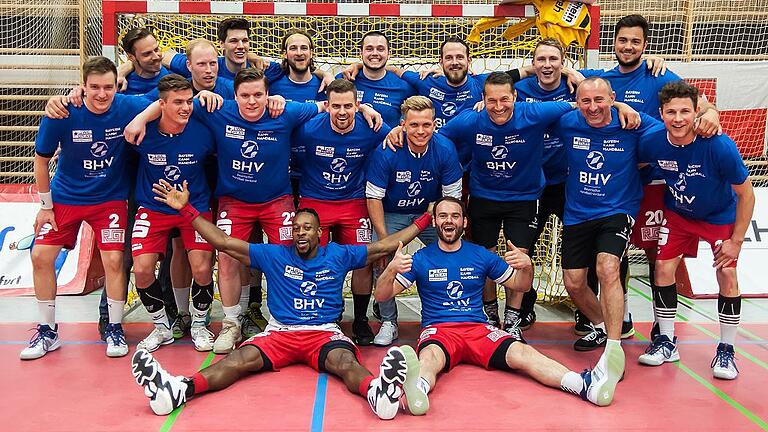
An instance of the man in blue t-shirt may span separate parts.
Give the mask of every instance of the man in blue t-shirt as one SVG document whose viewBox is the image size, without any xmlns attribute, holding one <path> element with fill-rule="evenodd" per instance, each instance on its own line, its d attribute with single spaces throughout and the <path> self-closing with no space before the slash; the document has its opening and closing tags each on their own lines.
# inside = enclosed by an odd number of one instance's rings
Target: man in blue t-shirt
<svg viewBox="0 0 768 432">
<path fill-rule="evenodd" d="M 303 363 L 320 372 L 327 372 L 340 377 L 350 391 L 367 398 L 372 410 L 380 419 L 391 419 L 397 414 L 404 386 L 416 386 L 411 381 L 418 375 L 419 363 L 414 350 L 407 346 L 390 348 L 381 363 L 379 377 L 374 377 L 360 362 L 360 351 L 341 331 L 337 322 L 343 311 L 342 289 L 345 275 L 350 270 L 368 265 L 392 252 L 404 242 L 409 242 L 432 222 L 427 212 L 407 228 L 380 241 L 364 245 L 319 245 L 323 230 L 318 213 L 311 209 L 298 209 L 292 223 L 292 244 L 280 245 L 251 244 L 229 236 L 205 219 L 189 202 L 189 192 L 185 182 L 181 191 L 162 180 L 154 186 L 160 200 L 178 211 L 209 242 L 217 249 L 252 267 L 261 268 L 269 284 L 267 300 L 271 315 L 270 322 L 265 331 L 251 338 L 222 360 L 187 378 L 170 375 L 146 350 L 137 350 L 132 359 L 132 370 L 138 384 L 143 386 L 153 411 L 159 415 L 166 415 L 193 396 L 204 392 L 224 389 L 250 373 L 276 370 L 292 364 Z"/>
<path fill-rule="evenodd" d="M 452 197 L 441 197 L 435 204 L 433 212 L 438 241 L 418 251 L 413 256 L 403 253 L 401 245 L 390 263 L 377 282 L 376 296 L 377 300 L 387 300 L 416 282 L 422 305 L 422 330 L 417 344 L 421 368 L 419 378 L 406 383 L 404 387 L 408 408 L 413 415 L 423 414 L 429 407 L 428 393 L 435 387 L 438 373 L 447 372 L 460 363 L 467 363 L 490 369 L 509 371 L 519 369 L 542 384 L 576 394 L 600 407 L 612 403 L 617 380 L 612 380 L 610 371 L 616 367 L 611 360 L 599 362 L 593 371 L 586 370 L 580 375 L 546 356 L 502 330 L 487 323 L 482 302 L 485 279 L 490 278 L 510 289 L 521 291 L 528 290 L 533 278 L 533 268 L 529 256 L 509 242 L 503 259 L 485 248 L 463 240 L 462 235 L 467 223 L 463 202 Z"/>
<path fill-rule="evenodd" d="M 698 88 L 681 81 L 666 84 L 659 94 L 660 112 L 665 127 L 658 127 L 645 134 L 639 153 L 640 162 L 655 164 L 666 183 L 664 202 L 666 209 L 659 236 L 659 246 L 655 269 L 654 301 L 659 331 L 646 351 L 639 359 L 641 364 L 655 366 L 679 360 L 674 327 L 677 303 L 676 270 L 683 257 L 696 257 L 700 240 L 706 241 L 712 249 L 719 288 L 718 307 L 721 337 L 712 365 L 714 378 L 734 379 L 738 376 L 733 347 L 740 318 L 741 300 L 737 279 L 736 265 L 754 209 L 755 197 L 747 169 L 733 141 L 727 135 L 717 135 L 707 138 L 697 136 L 696 122 L 700 109 Z"/>
<path fill-rule="evenodd" d="M 118 357 L 128 354 L 128 348 L 121 325 L 125 300 L 126 275 L 123 271 L 123 252 L 127 222 L 127 203 L 130 177 L 126 172 L 126 147 L 121 133 L 129 119 L 148 105 L 145 99 L 117 94 L 116 69 L 112 61 L 103 57 L 93 57 L 83 64 L 83 80 L 87 97 L 84 106 L 71 108 L 68 117 L 60 119 L 43 118 L 35 143 L 35 173 L 41 204 L 34 226 L 36 237 L 31 256 L 34 269 L 34 283 L 39 312 L 39 321 L 36 334 L 19 356 L 23 359 L 36 359 L 61 346 L 55 316 L 56 276 L 54 263 L 62 248 L 74 248 L 82 222 L 87 222 L 92 227 L 104 267 L 108 300 L 108 324 L 106 328 L 107 356 Z M 49 180 L 49 162 L 59 146 L 61 151 L 55 176 Z"/>
<path fill-rule="evenodd" d="M 460 198 L 462 187 L 462 172 L 454 144 L 440 135 L 434 135 L 434 108 L 431 100 L 423 96 L 410 96 L 402 105 L 402 125 L 407 147 L 394 152 L 385 147 L 378 147 L 370 158 L 366 179 L 366 190 L 367 206 L 375 236 L 380 239 L 407 226 L 441 196 Z M 398 336 L 396 303 L 394 298 L 378 304 L 382 326 L 373 341 L 375 346 L 389 346 Z M 429 230 L 419 235 L 419 239 L 425 246 L 437 241 L 434 230 Z"/>
<path fill-rule="evenodd" d="M 121 40 L 121 45 L 129 61 L 120 66 L 118 80 L 120 84 L 123 76 L 125 82 L 122 92 L 129 95 L 137 95 L 144 94 L 155 89 L 160 78 L 169 73 L 162 63 L 162 54 L 156 38 L 150 29 L 143 27 L 130 29 Z"/>
</svg>

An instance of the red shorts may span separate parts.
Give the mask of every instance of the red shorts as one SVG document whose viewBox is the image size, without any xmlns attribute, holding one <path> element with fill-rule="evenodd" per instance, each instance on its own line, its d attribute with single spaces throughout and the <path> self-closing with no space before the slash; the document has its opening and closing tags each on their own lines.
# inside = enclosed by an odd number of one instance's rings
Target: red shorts
<svg viewBox="0 0 768 432">
<path fill-rule="evenodd" d="M 213 251 L 213 247 L 180 215 L 170 215 L 144 208 L 140 206 L 137 211 L 133 228 L 131 242 L 132 256 L 138 256 L 144 254 L 155 253 L 165 255 L 169 235 L 172 229 L 178 228 L 185 250 L 192 250 Z M 206 212 L 199 215 L 211 222 L 211 212 Z"/>
<path fill-rule="evenodd" d="M 722 225 L 712 224 L 700 221 L 686 219 L 671 210 L 666 210 L 664 223 L 660 230 L 657 260 L 663 260 L 672 259 L 680 256 L 697 257 L 699 239 L 706 241 L 714 252 L 717 242 L 729 239 L 733 233 L 734 225 L 730 224 Z M 738 261 L 734 260 L 728 267 L 736 267 Z"/>
<path fill-rule="evenodd" d="M 251 345 L 256 346 L 268 359 L 272 369 L 276 371 L 283 367 L 293 364 L 302 363 L 307 365 L 318 371 L 324 371 L 325 358 L 330 351 L 336 348 L 343 348 L 353 352 L 357 360 L 361 361 L 360 352 L 356 345 L 346 336 L 342 332 L 309 330 L 300 331 L 266 331 L 258 334 L 243 342 L 240 346 Z"/>
<path fill-rule="evenodd" d="M 422 329 L 417 346 L 419 352 L 426 346 L 434 343 L 442 348 L 447 358 L 446 365 L 444 371 L 448 371 L 460 363 L 468 363 L 489 369 L 493 368 L 491 362 L 494 355 L 500 348 L 508 347 L 514 340 L 510 334 L 500 329 L 486 323 L 476 323 L 459 322 L 455 323 L 445 323 L 430 325 Z"/>
<path fill-rule="evenodd" d="M 652 184 L 644 185 L 643 192 L 643 197 L 640 205 L 640 209 L 636 217 L 636 222 L 633 227 L 630 240 L 631 244 L 640 249 L 656 249 L 658 242 L 659 229 L 664 218 L 664 196 L 666 189 L 666 183 Z"/>
<path fill-rule="evenodd" d="M 311 208 L 318 212 L 322 229 L 320 241 L 321 245 L 326 245 L 329 240 L 330 229 L 334 229 L 334 242 L 346 245 L 363 245 L 371 242 L 372 231 L 365 198 L 357 199 L 331 201 L 308 198 L 301 198 L 299 208 Z"/>
<path fill-rule="evenodd" d="M 87 205 L 78 205 L 56 204 L 53 209 L 58 231 L 54 231 L 49 224 L 43 224 L 35 240 L 37 244 L 60 246 L 69 249 L 74 248 L 82 221 L 88 223 L 94 232 L 98 248 L 103 251 L 123 251 L 125 246 L 125 231 L 127 227 L 127 201 L 114 200 L 99 204 Z"/>
<path fill-rule="evenodd" d="M 217 226 L 228 235 L 245 241 L 249 240 L 255 224 L 259 223 L 267 235 L 269 244 L 290 244 L 292 240 L 292 226 L 295 210 L 291 195 L 285 195 L 265 203 L 247 203 L 228 196 L 222 196 L 219 200 Z"/>
</svg>

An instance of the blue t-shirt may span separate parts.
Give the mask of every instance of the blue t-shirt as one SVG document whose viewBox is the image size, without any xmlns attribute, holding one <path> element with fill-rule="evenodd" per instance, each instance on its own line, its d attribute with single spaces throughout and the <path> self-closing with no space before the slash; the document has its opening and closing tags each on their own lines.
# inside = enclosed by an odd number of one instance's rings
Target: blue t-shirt
<svg viewBox="0 0 768 432">
<path fill-rule="evenodd" d="M 402 74 L 402 79 L 415 88 L 420 95 L 428 97 L 432 100 L 435 108 L 435 117 L 436 131 L 441 128 L 459 113 L 465 110 L 472 109 L 476 103 L 482 100 L 483 85 L 488 74 L 472 75 L 468 74 L 465 83 L 458 87 L 450 86 L 445 76 L 436 77 L 430 76 L 422 80 L 417 72 L 407 71 Z"/>
<path fill-rule="evenodd" d="M 324 92 L 319 92 L 320 85 L 322 84 L 322 80 L 313 74 L 308 82 L 301 83 L 297 83 L 291 80 L 288 75 L 284 75 L 273 82 L 269 82 L 269 95 L 280 95 L 288 101 L 311 103 L 328 100 Z"/>
<path fill-rule="evenodd" d="M 159 73 L 155 76 L 151 78 L 144 78 L 140 76 L 134 71 L 129 74 L 125 78 L 128 84 L 127 89 L 122 93 L 126 95 L 143 95 L 157 88 L 157 84 L 162 77 L 170 73 L 165 67 L 161 67 Z"/>
<path fill-rule="evenodd" d="M 132 119 L 149 105 L 149 101 L 141 97 L 116 94 L 112 104 L 104 114 L 92 114 L 84 103 L 80 108 L 69 106 L 69 117 L 62 119 L 50 119 L 43 116 L 35 143 L 35 153 L 45 157 L 52 157 L 57 148 L 61 146 L 57 169 L 51 183 L 51 190 L 54 203 L 77 205 L 97 204 L 109 201 L 127 199 L 132 178 L 126 172 L 127 145 L 123 137 L 123 129 Z"/>
<path fill-rule="evenodd" d="M 566 179 L 568 171 L 566 151 L 562 143 L 558 137 L 553 135 L 548 131 L 544 137 L 543 169 L 547 185 L 555 185 L 564 183 Z M 530 102 L 559 101 L 566 102 L 571 102 L 575 101 L 575 94 L 571 93 L 567 85 L 567 80 L 562 77 L 559 87 L 551 91 L 542 89 L 534 76 L 517 82 L 515 85 L 518 97 L 517 101 Z"/>
<path fill-rule="evenodd" d="M 272 316 L 282 324 L 293 325 L 318 325 L 332 323 L 340 319 L 343 311 L 343 283 L 347 273 L 351 270 L 364 267 L 367 260 L 367 246 L 341 245 L 332 242 L 325 246 L 321 246 L 314 258 L 304 259 L 297 255 L 294 245 L 249 244 L 250 266 L 262 270 L 270 287 L 267 291 L 267 305 Z"/>
<path fill-rule="evenodd" d="M 481 323 L 486 322 L 482 298 L 485 281 L 488 277 L 500 284 L 508 280 L 512 275 L 514 270 L 499 256 L 480 246 L 461 240 L 461 247 L 458 251 L 446 252 L 439 248 L 438 243 L 434 243 L 419 250 L 414 254 L 411 272 L 396 275 L 396 279 L 403 287 L 410 287 L 415 281 L 422 304 L 422 326 L 451 322 L 468 322 Z"/>
<path fill-rule="evenodd" d="M 384 190 L 383 207 L 385 212 L 408 214 L 424 213 L 429 204 L 442 196 L 442 187 L 455 183 L 462 178 L 462 172 L 454 144 L 441 135 L 433 135 L 424 153 L 417 157 L 406 146 L 394 152 L 387 148 L 379 146 L 372 155 L 367 172 L 368 187 L 372 186 Z"/>
<path fill-rule="evenodd" d="M 289 161 L 290 137 L 294 129 L 318 113 L 316 104 L 287 103 L 283 114 L 273 119 L 266 110 L 260 119 L 253 122 L 243 119 L 239 112 L 237 102 L 228 99 L 219 110 L 209 113 L 196 100 L 192 116 L 207 126 L 214 134 L 218 156 L 219 174 L 215 197 L 229 196 L 248 203 L 263 203 L 291 193 L 290 188 L 288 165 Z"/>
<path fill-rule="evenodd" d="M 569 173 L 566 183 L 566 197 L 564 215 L 564 225 L 572 225 L 617 214 L 626 214 L 633 217 L 638 213 L 642 191 L 638 167 L 637 150 L 642 134 L 660 123 L 641 112 L 641 126 L 637 130 L 626 130 L 621 128 L 616 108 L 611 108 L 612 116 L 611 123 L 599 129 L 589 126 L 581 113 L 574 111 L 564 115 L 551 131 L 558 135 L 567 149 Z"/>
<path fill-rule="evenodd" d="M 530 103 L 520 102 L 514 104 L 514 114 L 508 122 L 502 125 L 492 122 L 486 110 L 479 112 L 472 110 L 464 111 L 440 130 L 440 134 L 450 138 L 463 153 L 468 147 L 471 151 L 470 178 L 469 190 L 472 196 L 495 201 L 527 201 L 539 199 L 545 185 L 545 180 L 542 168 L 544 135 L 548 127 L 555 122 L 564 114 L 573 110 L 570 104 L 563 102 L 552 102 Z"/>
<path fill-rule="evenodd" d="M 212 92 L 219 95 L 226 100 L 234 100 L 235 97 L 234 92 L 234 82 L 217 76 Z M 146 98 L 153 101 L 159 99 L 159 90 L 156 88 L 143 95 Z M 193 94 L 196 95 L 201 92 L 193 87 Z M 192 82 L 190 77 L 188 81 Z"/>
<path fill-rule="evenodd" d="M 401 117 L 401 106 L 404 100 L 409 97 L 417 94 L 416 89 L 392 72 L 388 70 L 384 76 L 378 80 L 372 80 L 366 77 L 364 73 L 360 72 L 356 77 L 354 81 L 357 91 L 357 98 L 360 103 L 369 105 L 382 115 L 384 123 L 393 128 L 399 124 Z M 338 74 L 335 78 L 343 78 L 342 74 Z"/>
<path fill-rule="evenodd" d="M 186 54 L 178 53 L 172 58 L 170 65 L 170 70 L 187 78 L 191 78 L 191 73 L 186 65 L 187 59 Z M 226 65 L 226 58 L 223 56 L 218 56 L 218 77 L 234 81 L 236 74 L 240 71 L 231 72 Z M 283 74 L 279 64 L 272 61 L 264 72 L 268 82 L 280 78 Z M 246 59 L 245 68 L 250 67 L 248 62 Z"/>
<path fill-rule="evenodd" d="M 734 141 L 726 135 L 716 135 L 710 138 L 696 137 L 693 143 L 683 146 L 675 146 L 668 141 L 666 129 L 661 125 L 644 135 L 639 150 L 639 161 L 655 164 L 660 175 L 666 182 L 665 207 L 674 211 L 685 218 L 699 220 L 713 224 L 731 224 L 735 222 L 737 197 L 731 186 L 741 184 L 748 178 L 748 171 Z"/>
<path fill-rule="evenodd" d="M 305 152 L 300 165 L 302 176 L 299 191 L 301 196 L 324 200 L 345 200 L 365 197 L 365 173 L 368 157 L 376 147 L 380 146 L 390 129 L 386 124 L 377 132 L 373 131 L 360 113 L 356 113 L 353 129 L 343 135 L 333 130 L 329 113 L 324 113 L 317 116 L 298 129 L 292 138 L 295 143 L 303 144 Z"/>
<path fill-rule="evenodd" d="M 141 144 L 132 148 L 139 153 L 139 164 L 135 190 L 136 202 L 145 208 L 167 214 L 178 214 L 176 210 L 154 199 L 155 195 L 152 190 L 152 185 L 162 178 L 181 191 L 183 180 L 187 181 L 190 194 L 190 202 L 197 211 L 202 212 L 209 212 L 210 191 L 207 184 L 204 166 L 205 157 L 215 152 L 213 135 L 203 124 L 191 117 L 181 134 L 171 135 L 161 133 L 158 129 L 159 119 L 146 125 L 146 134 Z"/>
</svg>

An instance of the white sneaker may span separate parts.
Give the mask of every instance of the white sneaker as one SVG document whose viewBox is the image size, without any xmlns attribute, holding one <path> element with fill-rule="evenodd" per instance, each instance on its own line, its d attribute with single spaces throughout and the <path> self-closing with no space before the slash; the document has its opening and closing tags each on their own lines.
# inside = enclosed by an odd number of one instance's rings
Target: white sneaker
<svg viewBox="0 0 768 432">
<path fill-rule="evenodd" d="M 595 367 L 590 373 L 590 378 L 586 392 L 586 399 L 598 406 L 606 406 L 611 404 L 614 397 L 616 385 L 622 377 L 624 373 L 625 359 L 624 353 L 620 346 L 608 346 Z"/>
<path fill-rule="evenodd" d="M 673 362 L 681 360 L 676 346 L 677 338 L 676 336 L 671 342 L 667 335 L 658 335 L 647 348 L 644 354 L 640 355 L 638 359 L 639 363 L 651 366 L 659 366 L 666 362 Z"/>
<path fill-rule="evenodd" d="M 36 332 L 30 341 L 29 346 L 23 349 L 20 355 L 20 359 L 27 360 L 36 359 L 42 357 L 49 352 L 57 349 L 62 345 L 57 332 L 59 325 L 55 324 L 53 330 L 50 326 L 43 324 L 38 324 L 35 330 Z"/>
<path fill-rule="evenodd" d="M 417 416 L 424 415 L 429 409 L 429 400 L 427 395 L 418 384 L 420 377 L 420 365 L 417 354 L 411 346 L 404 345 L 400 347 L 405 356 L 407 371 L 405 380 L 403 385 L 403 389 L 405 396 L 405 406 L 412 415 Z"/>
<path fill-rule="evenodd" d="M 377 346 L 388 346 L 392 344 L 394 340 L 398 339 L 398 328 L 397 324 L 389 321 L 385 321 L 381 323 L 381 327 L 379 331 L 376 335 L 373 340 L 373 344 Z"/>
<path fill-rule="evenodd" d="M 121 324 L 108 324 L 105 330 L 105 339 L 107 344 L 106 353 L 107 357 L 122 357 L 128 354 L 129 350 Z"/>
<path fill-rule="evenodd" d="M 403 351 L 398 347 L 393 347 L 388 350 L 381 363 L 379 371 L 379 376 L 372 381 L 368 390 L 367 398 L 370 406 L 373 411 L 380 419 L 387 420 L 394 418 L 398 412 L 399 408 L 399 401 L 403 394 L 402 387 L 405 381 L 407 373 L 407 368 L 406 357 Z"/>
<path fill-rule="evenodd" d="M 227 354 L 234 350 L 239 342 L 242 340 L 240 320 L 233 321 L 225 318 L 222 322 L 222 328 L 213 345 L 213 352 L 217 354 Z"/>
<path fill-rule="evenodd" d="M 137 348 L 139 350 L 145 350 L 149 352 L 153 352 L 161 346 L 173 343 L 175 340 L 171 329 L 164 326 L 160 327 L 156 326 L 153 330 L 145 339 L 138 343 Z"/>
<path fill-rule="evenodd" d="M 150 399 L 150 407 L 156 415 L 166 415 L 171 413 L 175 409 L 186 402 L 186 395 L 187 385 L 182 377 L 173 376 L 163 369 L 150 353 L 145 350 L 139 349 L 134 354 L 132 358 L 132 372 L 137 383 L 143 387 L 145 395 Z"/>
<path fill-rule="evenodd" d="M 713 359 L 711 365 L 714 377 L 719 379 L 732 380 L 737 378 L 739 372 L 736 366 L 735 361 L 734 347 L 732 345 L 720 342 L 717 348 L 716 355 Z"/>
<path fill-rule="evenodd" d="M 204 352 L 210 351 L 213 349 L 214 337 L 213 333 L 208 330 L 204 325 L 193 325 L 190 331 L 193 342 L 197 351 Z"/>
</svg>

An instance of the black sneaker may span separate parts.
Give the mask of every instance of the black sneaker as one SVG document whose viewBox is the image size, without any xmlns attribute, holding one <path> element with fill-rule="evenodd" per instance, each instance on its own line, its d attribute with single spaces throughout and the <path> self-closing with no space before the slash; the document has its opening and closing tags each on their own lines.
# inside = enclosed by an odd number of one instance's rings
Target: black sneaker
<svg viewBox="0 0 768 432">
<path fill-rule="evenodd" d="M 516 321 L 510 324 L 505 323 L 504 327 L 504 331 L 508 333 L 516 340 L 523 343 L 527 343 L 523 337 L 522 330 L 520 326 L 521 320 L 518 318 Z"/>
<path fill-rule="evenodd" d="M 495 301 L 491 302 L 483 302 L 483 308 L 487 318 L 487 322 L 494 327 L 501 328 L 501 324 L 498 311 L 498 303 Z"/>
<path fill-rule="evenodd" d="M 574 317 L 575 323 L 574 328 L 574 332 L 576 335 L 583 336 L 587 335 L 593 331 L 591 324 L 588 318 L 577 309 L 574 313 Z"/>
<path fill-rule="evenodd" d="M 519 327 L 521 331 L 525 331 L 531 328 L 531 327 L 536 321 L 536 314 L 534 310 L 530 310 L 530 311 L 522 313 L 520 319 Z"/>
<path fill-rule="evenodd" d="M 353 322 L 352 327 L 353 338 L 356 344 L 360 346 L 367 346 L 372 345 L 375 336 L 366 317 L 365 319 L 359 320 L 355 319 Z"/>
<path fill-rule="evenodd" d="M 591 332 L 579 339 L 574 343 L 574 349 L 577 351 L 591 351 L 606 345 L 607 336 L 603 329 L 597 328 L 592 327 Z"/>
<path fill-rule="evenodd" d="M 373 304 L 372 309 L 372 313 L 373 317 L 380 321 L 382 321 L 379 304 L 378 302 L 374 301 Z"/>
<path fill-rule="evenodd" d="M 635 334 L 635 330 L 633 326 L 633 323 L 631 313 L 629 315 L 629 320 L 627 321 L 623 321 L 622 326 L 621 335 L 621 339 L 626 339 L 631 337 Z"/>
<path fill-rule="evenodd" d="M 106 341 L 106 335 L 107 337 L 106 330 L 108 323 L 109 325 L 109 320 L 108 316 L 100 316 L 98 323 L 98 330 L 102 341 Z"/>
</svg>

